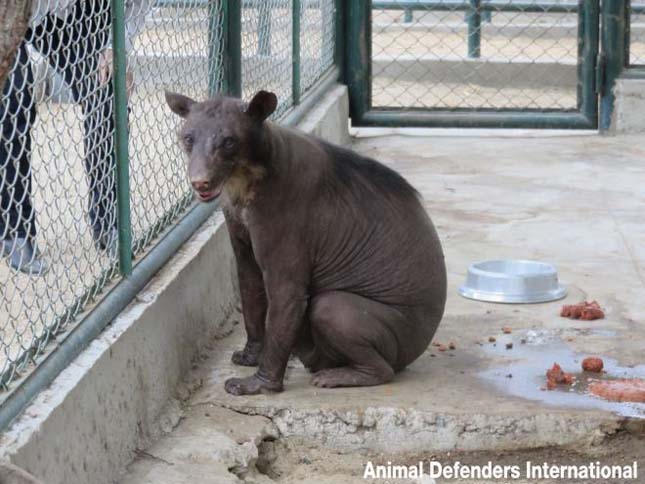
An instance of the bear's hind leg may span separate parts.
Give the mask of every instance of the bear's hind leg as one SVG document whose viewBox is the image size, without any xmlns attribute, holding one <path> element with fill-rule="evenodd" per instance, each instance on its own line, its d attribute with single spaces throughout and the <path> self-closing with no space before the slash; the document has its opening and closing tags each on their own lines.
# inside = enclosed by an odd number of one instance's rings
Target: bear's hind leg
<svg viewBox="0 0 645 484">
<path fill-rule="evenodd" d="M 330 365 L 317 370 L 312 379 L 312 384 L 322 387 L 372 386 L 390 382 L 394 375 L 399 351 L 397 338 L 392 329 L 405 324 L 405 318 L 396 309 L 351 293 L 336 291 L 317 295 L 311 302 L 309 313 L 309 319 L 316 350 L 325 356 Z"/>
</svg>

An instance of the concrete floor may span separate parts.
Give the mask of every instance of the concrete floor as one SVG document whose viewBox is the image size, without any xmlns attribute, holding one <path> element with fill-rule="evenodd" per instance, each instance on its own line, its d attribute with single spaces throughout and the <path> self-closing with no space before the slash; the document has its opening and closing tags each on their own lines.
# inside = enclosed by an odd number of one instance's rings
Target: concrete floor
<svg viewBox="0 0 645 484">
<path fill-rule="evenodd" d="M 404 460 L 406 455 L 461 450 L 515 450 L 562 446 L 612 458 L 611 439 L 613 434 L 644 434 L 645 404 L 610 405 L 583 393 L 585 389 L 542 391 L 545 370 L 557 361 L 568 371 L 577 372 L 581 356 L 594 354 L 605 358 L 609 375 L 645 376 L 643 349 L 645 338 L 645 309 L 641 304 L 645 290 L 645 227 L 641 224 L 645 195 L 640 185 L 645 176 L 645 142 L 642 137 L 603 137 L 590 133 L 413 130 L 403 131 L 360 130 L 353 148 L 382 161 L 403 173 L 422 194 L 442 240 L 449 272 L 449 296 L 445 317 L 434 341 L 456 344 L 454 351 L 440 352 L 433 347 L 390 384 L 372 388 L 322 390 L 308 384 L 309 374 L 293 360 L 283 394 L 236 398 L 223 392 L 223 381 L 231 376 L 249 374 L 254 370 L 231 365 L 230 353 L 242 344 L 244 336 L 240 324 L 231 335 L 214 343 L 212 352 L 195 370 L 168 415 L 168 435 L 142 452 L 129 469 L 123 484 L 198 482 L 209 483 L 244 482 L 370 482 L 360 479 L 368 455 Z M 456 295 L 470 262 L 490 258 L 527 258 L 553 262 L 570 293 L 564 301 L 533 305 L 507 305 L 473 302 Z M 582 322 L 559 318 L 560 305 L 595 298 L 607 312 L 605 320 Z M 278 443 L 299 449 L 299 459 L 277 473 L 270 463 L 281 462 Z M 308 466 L 301 449 L 319 456 L 320 467 Z M 352 455 L 352 471 L 342 470 L 337 458 Z M 634 458 L 645 464 L 645 445 L 640 441 Z M 514 330 L 509 336 L 501 333 L 505 325 Z"/>
</svg>

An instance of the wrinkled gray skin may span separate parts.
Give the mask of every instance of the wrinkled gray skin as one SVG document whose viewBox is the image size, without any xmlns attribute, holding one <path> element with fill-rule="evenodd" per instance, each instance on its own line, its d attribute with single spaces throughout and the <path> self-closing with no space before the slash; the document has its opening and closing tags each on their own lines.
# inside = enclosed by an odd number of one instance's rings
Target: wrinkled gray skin
<svg viewBox="0 0 645 484">
<path fill-rule="evenodd" d="M 276 109 L 276 95 L 261 90 L 248 105 L 236 99 L 220 97 L 199 103 L 178 94 L 165 93 L 170 109 L 186 119 L 179 136 L 188 156 L 188 173 L 198 197 L 205 202 L 220 196 L 236 259 L 247 338 L 246 346 L 231 358 L 238 365 L 259 366 L 255 375 L 245 378 L 231 378 L 224 384 L 227 391 L 235 395 L 256 394 L 264 390 L 281 391 L 288 358 L 295 353 L 313 374 L 312 383 L 320 387 L 363 386 L 383 384 L 425 352 L 443 315 L 446 297 L 446 273 L 442 251 L 435 229 L 413 188 L 399 175 L 375 161 L 265 120 Z"/>
</svg>

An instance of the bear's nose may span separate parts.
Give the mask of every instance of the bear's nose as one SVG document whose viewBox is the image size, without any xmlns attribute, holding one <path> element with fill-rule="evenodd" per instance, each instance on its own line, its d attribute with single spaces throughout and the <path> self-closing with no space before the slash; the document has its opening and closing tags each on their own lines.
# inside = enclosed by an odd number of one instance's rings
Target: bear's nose
<svg viewBox="0 0 645 484">
<path fill-rule="evenodd" d="M 196 191 L 201 192 L 207 192 L 210 190 L 211 186 L 210 182 L 207 180 L 193 180 L 195 181 L 191 181 L 193 187 Z"/>
</svg>

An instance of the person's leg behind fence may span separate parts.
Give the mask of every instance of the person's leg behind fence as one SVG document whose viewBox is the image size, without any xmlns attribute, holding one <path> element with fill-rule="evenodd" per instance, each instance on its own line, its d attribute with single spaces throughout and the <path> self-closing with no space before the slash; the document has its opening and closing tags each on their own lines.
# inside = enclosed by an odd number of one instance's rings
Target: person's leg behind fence
<svg viewBox="0 0 645 484">
<path fill-rule="evenodd" d="M 40 52 L 47 56 L 51 65 L 63 74 L 65 81 L 71 88 L 74 100 L 82 106 L 84 135 L 84 165 L 88 177 L 89 193 L 88 214 L 94 240 L 100 249 L 115 253 L 117 244 L 116 189 L 116 165 L 114 150 L 113 91 L 111 82 L 99 83 L 99 56 L 108 44 L 110 36 L 110 3 L 106 0 L 88 2 L 77 0 L 72 13 L 64 20 L 51 16 L 42 24 L 36 45 Z"/>
<path fill-rule="evenodd" d="M 3 88 L 0 100 L 0 126 L 1 130 L 0 151 L 0 253 L 8 262 L 13 269 L 36 275 L 44 274 L 48 268 L 36 246 L 36 216 L 31 197 L 32 185 L 32 176 L 31 163 L 32 147 L 31 130 L 36 118 L 36 109 L 32 98 L 33 74 L 25 39 L 19 48 L 14 66 Z M 28 31 L 26 39 L 31 35 Z"/>
</svg>

